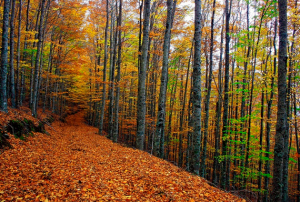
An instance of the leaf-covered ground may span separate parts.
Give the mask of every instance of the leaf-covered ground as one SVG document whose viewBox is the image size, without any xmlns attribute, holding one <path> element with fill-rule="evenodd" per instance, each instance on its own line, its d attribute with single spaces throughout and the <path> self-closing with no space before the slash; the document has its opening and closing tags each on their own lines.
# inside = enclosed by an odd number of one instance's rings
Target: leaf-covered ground
<svg viewBox="0 0 300 202">
<path fill-rule="evenodd" d="M 190 174 L 166 161 L 157 158 L 145 152 L 125 147 L 112 142 L 104 137 L 97 135 L 97 129 L 84 124 L 83 114 L 79 113 L 68 117 L 66 123 L 55 121 L 51 127 L 45 126 L 50 135 L 36 133 L 34 137 L 29 137 L 26 142 L 11 137 L 10 141 L 14 149 L 7 150 L 0 154 L 0 201 L 99 201 L 196 201 L 243 201 L 237 197 L 210 186 L 203 179 Z M 4 120 L 2 112 L 0 118 Z"/>
</svg>

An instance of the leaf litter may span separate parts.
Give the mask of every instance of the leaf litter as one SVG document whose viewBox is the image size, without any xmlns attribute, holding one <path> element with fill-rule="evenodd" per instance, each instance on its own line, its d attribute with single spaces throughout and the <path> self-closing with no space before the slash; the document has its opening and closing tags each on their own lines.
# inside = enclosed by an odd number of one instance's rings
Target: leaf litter
<svg viewBox="0 0 300 202">
<path fill-rule="evenodd" d="M 207 184 L 205 180 L 189 173 L 164 160 L 155 157 L 145 152 L 125 147 L 97 134 L 98 129 L 85 124 L 83 112 L 68 116 L 65 123 L 58 121 L 53 122 L 51 126 L 45 126 L 50 135 L 35 133 L 33 137 L 27 137 L 26 142 L 13 138 L 9 140 L 13 148 L 0 153 L 0 201 L 99 201 L 186 201 L 190 202 L 201 201 L 246 201 L 231 194 L 220 190 Z M 7 115 L 0 113 L 0 120 L 8 119 Z M 29 116 L 23 113 L 17 116 Z"/>
</svg>

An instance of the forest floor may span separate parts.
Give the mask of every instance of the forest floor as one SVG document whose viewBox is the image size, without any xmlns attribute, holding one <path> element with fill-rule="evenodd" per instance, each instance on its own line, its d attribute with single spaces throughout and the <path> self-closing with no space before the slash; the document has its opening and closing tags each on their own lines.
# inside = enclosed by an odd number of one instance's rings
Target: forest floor
<svg viewBox="0 0 300 202">
<path fill-rule="evenodd" d="M 211 186 L 203 179 L 189 173 L 168 162 L 155 157 L 145 152 L 122 146 L 111 141 L 104 137 L 97 134 L 98 129 L 84 124 L 83 112 L 66 117 L 66 122 L 54 121 L 51 126 L 45 126 L 49 134 L 35 133 L 33 137 L 29 137 L 24 141 L 14 138 L 8 140 L 14 148 L 0 151 L 0 201 L 98 201 L 191 201 L 246 201 Z M 2 125 L 10 115 L 24 116 L 15 110 L 7 115 L 0 112 L 0 121 Z M 28 112 L 25 116 L 30 116 Z"/>
</svg>

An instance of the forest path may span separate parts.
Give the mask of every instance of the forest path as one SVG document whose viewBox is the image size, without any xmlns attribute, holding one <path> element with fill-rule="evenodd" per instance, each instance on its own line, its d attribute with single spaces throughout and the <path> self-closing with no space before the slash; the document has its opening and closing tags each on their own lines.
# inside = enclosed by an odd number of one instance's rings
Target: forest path
<svg viewBox="0 0 300 202">
<path fill-rule="evenodd" d="M 29 137 L 26 142 L 13 138 L 10 141 L 14 148 L 6 151 L 0 155 L 0 201 L 79 201 L 203 201 L 243 201 L 237 197 L 210 186 L 202 179 L 188 173 L 166 161 L 157 158 L 147 153 L 113 143 L 105 137 L 97 135 L 98 129 L 84 124 L 83 112 L 67 117 L 65 124 L 56 120 L 51 126 L 46 128 L 51 135 L 37 134 L 33 137 Z"/>
</svg>

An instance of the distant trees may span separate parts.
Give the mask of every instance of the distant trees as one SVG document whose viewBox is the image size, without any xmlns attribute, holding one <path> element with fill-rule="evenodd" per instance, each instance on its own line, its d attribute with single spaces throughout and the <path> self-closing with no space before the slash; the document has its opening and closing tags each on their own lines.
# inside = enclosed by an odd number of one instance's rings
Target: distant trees
<svg viewBox="0 0 300 202">
<path fill-rule="evenodd" d="M 13 0 L 9 1 L 2 1 L 1 4 L 4 13 L 2 22 L 3 28 L 3 34 L 1 56 L 1 94 L 0 101 L 2 110 L 7 112 L 8 102 L 12 108 L 22 106 L 24 102 L 30 106 L 33 116 L 37 116 L 37 111 L 41 97 L 45 98 L 43 106 L 49 109 L 52 108 L 57 113 L 62 114 L 65 100 L 63 95 L 66 87 L 53 78 L 54 74 L 59 77 L 60 71 L 59 72 L 60 65 L 71 64 L 67 57 L 70 50 L 74 50 L 73 46 L 69 51 L 65 49 L 63 40 L 70 40 L 69 30 L 62 31 L 59 18 L 64 18 L 66 24 L 70 23 L 68 13 L 61 12 L 61 7 L 71 2 L 65 1 L 58 6 L 58 2 L 42 0 L 38 0 L 18 1 Z M 81 5 L 78 0 L 71 5 Z M 85 11 L 77 11 L 77 17 Z M 79 26 L 72 26 L 76 29 L 83 23 L 77 25 Z M 74 29 L 73 33 L 79 31 Z M 25 9 L 26 12 L 21 12 Z M 27 98 L 30 98 L 28 103 Z"/>
</svg>

